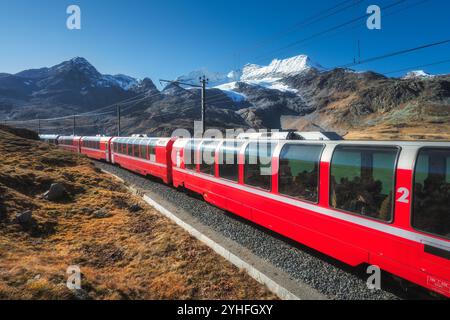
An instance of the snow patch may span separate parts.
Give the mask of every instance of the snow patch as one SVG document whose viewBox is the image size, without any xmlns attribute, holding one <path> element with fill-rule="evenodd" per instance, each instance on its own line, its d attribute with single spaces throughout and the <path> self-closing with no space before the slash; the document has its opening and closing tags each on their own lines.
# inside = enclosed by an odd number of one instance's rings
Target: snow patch
<svg viewBox="0 0 450 320">
<path fill-rule="evenodd" d="M 201 68 L 203 69 L 196 70 L 189 73 L 186 75 L 180 76 L 175 80 L 178 81 L 198 85 L 200 84 L 200 78 L 204 76 L 208 79 L 209 86 L 214 87 L 223 84 L 238 80 L 240 76 L 240 74 L 233 71 L 227 74 L 216 72 L 211 72 L 205 68 Z"/>
<path fill-rule="evenodd" d="M 281 91 L 282 92 L 287 92 L 296 93 L 299 91 L 297 90 L 292 88 L 281 82 L 282 78 L 262 78 L 264 79 L 257 80 L 253 80 L 243 81 L 246 83 L 252 85 L 260 86 L 268 89 Z"/>
<path fill-rule="evenodd" d="M 422 70 L 417 70 L 409 72 L 402 78 L 407 79 L 418 79 L 416 78 L 423 79 L 427 79 L 435 77 L 435 76 L 428 73 Z"/>
<path fill-rule="evenodd" d="M 112 85 L 120 87 L 125 90 L 129 90 L 139 84 L 139 82 L 137 79 L 121 74 L 117 74 L 119 75 L 103 75 L 102 79 L 107 83 L 102 85 L 105 85 L 112 84 Z"/>
<path fill-rule="evenodd" d="M 215 88 L 220 90 L 224 93 L 231 99 L 235 102 L 241 102 L 246 100 L 246 96 L 243 94 L 236 91 L 235 92 L 237 82 L 232 82 L 214 87 Z"/>
</svg>

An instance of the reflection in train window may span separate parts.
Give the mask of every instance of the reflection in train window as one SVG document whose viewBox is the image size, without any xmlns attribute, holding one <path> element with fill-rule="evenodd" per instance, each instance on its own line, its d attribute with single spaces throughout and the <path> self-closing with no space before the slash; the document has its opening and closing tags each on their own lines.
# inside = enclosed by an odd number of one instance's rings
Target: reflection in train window
<svg viewBox="0 0 450 320">
<path fill-rule="evenodd" d="M 191 170 L 196 170 L 196 165 L 198 162 L 198 157 L 197 153 L 198 141 L 196 140 L 191 140 L 189 141 L 188 141 L 184 150 L 184 158 L 185 168 Z"/>
<path fill-rule="evenodd" d="M 419 156 L 416 163 L 414 177 L 414 192 L 413 196 L 414 202 L 413 209 L 412 224 L 415 229 L 450 239 L 450 149 L 435 149 L 427 148 L 420 151 Z"/>
<path fill-rule="evenodd" d="M 215 176 L 215 151 L 218 144 L 218 142 L 216 141 L 204 141 L 201 145 L 201 153 L 200 172 L 211 175 Z"/>
<path fill-rule="evenodd" d="M 320 158 L 323 148 L 321 145 L 302 145 L 288 144 L 283 147 L 280 155 L 279 166 L 279 193 L 285 195 L 313 202 L 318 202 L 318 190 L 319 170 Z"/>
<path fill-rule="evenodd" d="M 248 185 L 253 186 L 267 190 L 271 190 L 272 181 L 272 156 L 276 143 L 258 141 L 260 142 L 250 142 L 246 149 L 245 154 L 244 177 L 244 183 Z"/>
<path fill-rule="evenodd" d="M 133 144 L 129 143 L 128 142 L 127 152 L 129 156 L 132 156 L 133 154 Z"/>
<path fill-rule="evenodd" d="M 358 214 L 379 220 L 388 221 L 392 221 L 393 203 L 393 197 L 395 181 L 395 172 L 396 160 L 399 152 L 397 148 L 381 147 L 370 147 L 338 146 L 334 152 L 331 165 L 330 187 L 330 204 L 335 208 Z"/>
<path fill-rule="evenodd" d="M 219 150 L 219 176 L 225 179 L 237 182 L 239 181 L 239 170 L 238 157 L 240 149 L 242 146 L 242 142 L 231 141 L 227 140 L 222 145 Z"/>
<path fill-rule="evenodd" d="M 139 143 L 140 143 L 139 141 L 135 141 L 133 145 L 133 156 L 137 158 L 139 158 Z"/>
<path fill-rule="evenodd" d="M 145 159 L 147 159 L 147 146 L 143 144 L 141 144 L 139 145 L 140 153 L 140 158 Z"/>
</svg>

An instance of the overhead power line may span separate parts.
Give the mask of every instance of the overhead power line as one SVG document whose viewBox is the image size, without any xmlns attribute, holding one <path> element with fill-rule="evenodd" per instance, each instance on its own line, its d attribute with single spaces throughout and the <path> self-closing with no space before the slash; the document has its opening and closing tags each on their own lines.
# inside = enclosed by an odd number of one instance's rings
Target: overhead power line
<svg viewBox="0 0 450 320">
<path fill-rule="evenodd" d="M 443 60 L 431 63 L 413 66 L 406 68 L 396 70 L 385 72 L 384 71 L 383 75 L 387 75 L 395 73 L 413 70 L 419 68 L 431 67 L 432 66 L 439 65 L 447 63 L 450 63 L 450 59 L 446 59 L 448 60 Z"/>
<path fill-rule="evenodd" d="M 314 39 L 334 31 L 350 25 L 356 22 L 358 22 L 366 19 L 370 15 L 366 13 L 363 15 L 358 17 L 329 28 L 316 33 L 308 37 L 300 39 L 287 45 L 270 52 L 271 57 L 274 54 L 284 50 L 289 49 L 298 45 Z M 399 0 L 381 8 L 382 11 L 395 7 L 405 2 L 407 0 Z M 265 55 L 257 57 L 256 62 L 261 60 L 266 59 L 270 56 Z"/>
<path fill-rule="evenodd" d="M 9 122 L 22 123 L 26 122 L 47 121 L 55 121 L 60 120 L 71 119 L 75 116 L 76 118 L 81 117 L 101 115 L 110 113 L 114 112 L 112 111 L 105 113 L 96 113 L 111 108 L 115 108 L 119 105 L 126 105 L 132 103 L 139 102 L 152 97 L 156 96 L 160 94 L 160 92 L 157 93 L 149 96 L 146 96 L 147 93 L 142 93 L 137 95 L 101 108 L 86 112 L 80 113 L 74 114 L 76 115 L 71 115 L 59 117 L 40 119 L 18 120 L 6 120 Z M 141 96 L 143 98 L 137 98 Z"/>
<path fill-rule="evenodd" d="M 243 52 L 252 49 L 259 48 L 265 45 L 265 44 L 272 43 L 288 35 L 296 32 L 300 29 L 304 28 L 324 20 L 349 9 L 356 6 L 365 1 L 366 0 L 347 0 L 339 3 L 321 11 L 314 15 L 296 24 L 284 31 L 281 31 L 270 36 L 253 45 L 248 46 L 234 53 Z"/>
<path fill-rule="evenodd" d="M 389 17 L 412 8 L 423 4 L 432 0 L 422 0 L 414 3 L 409 3 L 405 6 L 401 7 L 397 10 L 385 13 L 383 13 L 383 18 Z M 332 32 L 330 36 L 324 38 L 320 38 L 323 40 L 332 38 L 338 35 L 348 31 L 353 30 L 361 26 L 362 25 L 358 24 L 352 23 L 349 28 L 345 28 L 342 30 L 336 32 Z M 308 44 L 315 43 L 314 39 L 311 40 L 306 42 Z M 301 46 L 301 48 L 305 48 L 305 46 Z"/>
<path fill-rule="evenodd" d="M 416 47 L 402 50 L 389 53 L 374 57 L 356 62 L 350 63 L 337 67 L 338 68 L 349 68 L 353 66 L 364 64 L 385 59 L 392 57 L 401 55 L 425 49 L 450 43 L 450 38 L 445 40 L 428 44 L 426 44 Z"/>
</svg>

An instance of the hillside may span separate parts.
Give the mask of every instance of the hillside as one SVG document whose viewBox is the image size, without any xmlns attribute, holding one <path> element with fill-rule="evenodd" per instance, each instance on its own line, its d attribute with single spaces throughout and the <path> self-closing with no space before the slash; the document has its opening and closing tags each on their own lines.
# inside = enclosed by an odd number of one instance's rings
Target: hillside
<svg viewBox="0 0 450 320">
<path fill-rule="evenodd" d="M 327 131 L 336 131 L 350 139 L 368 138 L 383 139 L 415 139 L 450 140 L 450 76 L 422 77 L 411 77 L 406 79 L 388 78 L 378 74 L 369 72 L 363 73 L 357 73 L 341 69 L 337 69 L 329 72 L 310 72 L 285 79 L 286 83 L 299 90 L 299 94 L 303 97 L 306 105 L 313 110 L 302 117 L 284 117 L 283 128 L 300 130 L 321 129 Z"/>
<path fill-rule="evenodd" d="M 246 274 L 233 266 L 127 191 L 124 186 L 96 169 L 88 159 L 33 140 L 36 136 L 28 131 L 11 130 L 0 126 L 0 299 L 274 299 L 273 295 Z M 65 285 L 67 279 L 66 270 L 70 265 L 79 265 L 82 273 L 81 290 L 71 291 Z M 55 182 L 61 184 L 67 191 L 58 199 L 47 200 L 42 196 Z"/>
</svg>

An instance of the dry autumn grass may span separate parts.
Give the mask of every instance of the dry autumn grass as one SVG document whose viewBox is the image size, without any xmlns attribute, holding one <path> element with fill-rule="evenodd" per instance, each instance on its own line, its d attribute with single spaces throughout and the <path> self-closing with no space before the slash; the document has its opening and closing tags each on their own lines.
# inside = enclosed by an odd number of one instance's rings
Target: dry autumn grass
<svg viewBox="0 0 450 320">
<path fill-rule="evenodd" d="M 418 121 L 416 124 L 400 125 L 381 124 L 363 129 L 358 129 L 350 130 L 345 136 L 345 140 L 378 140 L 389 141 L 393 140 L 410 141 L 422 140 L 423 141 L 450 141 L 450 123 L 443 123 L 422 122 Z"/>
<path fill-rule="evenodd" d="M 246 274 L 233 266 L 151 208 L 142 203 L 117 182 L 94 168 L 89 160 L 32 140 L 21 138 L 0 129 L 0 299 L 73 299 L 77 298 L 106 299 L 272 299 L 276 297 Z M 43 200 L 42 195 L 54 182 L 62 183 L 71 194 L 68 200 L 58 203 Z M 66 288 L 66 268 L 71 265 L 80 265 L 82 273 L 82 291 L 74 292 Z M 30 229 L 14 223 L 15 214 L 31 209 L 36 222 Z M 129 209 L 137 202 L 143 209 L 137 213 L 131 213 Z M 100 210 L 107 215 L 100 219 L 96 214 Z"/>
</svg>

